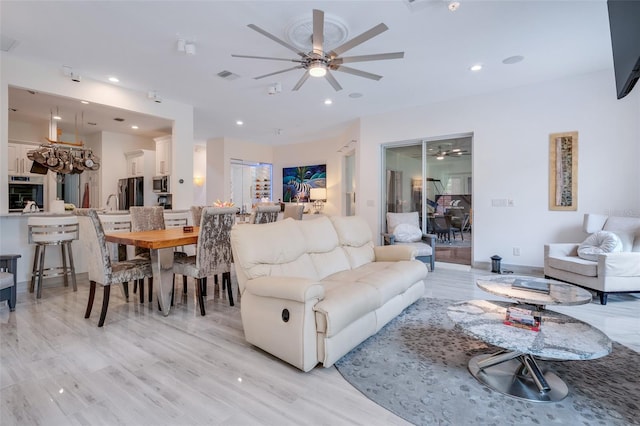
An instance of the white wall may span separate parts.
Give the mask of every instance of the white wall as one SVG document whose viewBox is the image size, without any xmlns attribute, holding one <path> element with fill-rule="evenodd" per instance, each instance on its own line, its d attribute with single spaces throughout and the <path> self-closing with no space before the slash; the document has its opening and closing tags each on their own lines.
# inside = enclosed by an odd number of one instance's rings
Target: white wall
<svg viewBox="0 0 640 426">
<path fill-rule="evenodd" d="M 194 180 L 197 177 L 202 179 L 203 183 L 200 187 L 194 183 L 193 205 L 207 205 L 207 200 L 206 198 L 207 194 L 206 190 L 207 186 L 207 165 L 206 146 L 206 142 L 194 146 L 193 169 Z"/>
<path fill-rule="evenodd" d="M 640 124 L 640 92 L 638 88 L 624 100 L 616 100 L 612 71 L 606 71 L 418 108 L 362 118 L 358 158 L 359 214 L 365 216 L 374 230 L 381 230 L 381 144 L 396 141 L 438 137 L 463 133 L 473 133 L 473 183 L 474 239 L 473 258 L 475 262 L 488 262 L 491 255 L 498 254 L 503 257 L 503 263 L 540 267 L 543 263 L 543 245 L 548 242 L 579 241 L 585 237 L 580 228 L 584 213 L 630 212 L 640 217 Z M 576 212 L 550 211 L 548 207 L 548 134 L 574 130 L 579 131 L 578 208 Z M 491 199 L 514 199 L 515 206 L 510 208 L 491 208 Z M 512 256 L 512 247 L 521 247 L 521 257 Z"/>
</svg>

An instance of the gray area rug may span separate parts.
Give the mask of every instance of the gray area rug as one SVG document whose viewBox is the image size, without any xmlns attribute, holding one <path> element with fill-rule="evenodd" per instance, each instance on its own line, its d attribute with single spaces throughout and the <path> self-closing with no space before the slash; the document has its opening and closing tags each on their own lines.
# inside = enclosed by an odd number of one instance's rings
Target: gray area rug
<svg viewBox="0 0 640 426">
<path fill-rule="evenodd" d="M 415 425 L 547 425 L 551 424 L 574 425 L 640 425 L 640 380 L 639 376 L 640 354 L 614 342 L 612 354 L 599 359 L 586 361 L 541 362 L 565 381 L 569 388 L 569 394 L 564 400 L 554 403 L 534 403 L 506 396 L 494 391 L 477 381 L 467 370 L 467 363 L 472 356 L 498 350 L 455 329 L 445 310 L 455 301 L 423 298 L 419 300 L 377 333 L 334 364 L 345 379 L 370 399 Z"/>
</svg>

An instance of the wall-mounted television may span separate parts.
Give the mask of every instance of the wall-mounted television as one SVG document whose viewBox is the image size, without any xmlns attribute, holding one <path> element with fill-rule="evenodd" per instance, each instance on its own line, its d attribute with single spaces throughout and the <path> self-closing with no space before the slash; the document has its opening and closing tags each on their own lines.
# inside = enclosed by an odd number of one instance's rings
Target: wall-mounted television
<svg viewBox="0 0 640 426">
<path fill-rule="evenodd" d="M 616 84 L 617 98 L 620 99 L 626 96 L 633 88 L 640 77 L 640 0 L 607 0 L 613 54 L 615 78 Z"/>
</svg>

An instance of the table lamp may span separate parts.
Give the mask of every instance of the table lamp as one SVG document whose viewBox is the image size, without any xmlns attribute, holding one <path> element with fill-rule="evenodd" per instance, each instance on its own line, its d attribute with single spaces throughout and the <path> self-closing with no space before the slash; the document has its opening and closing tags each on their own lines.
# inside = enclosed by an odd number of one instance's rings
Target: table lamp
<svg viewBox="0 0 640 426">
<path fill-rule="evenodd" d="M 310 199 L 313 203 L 314 214 L 319 214 L 322 209 L 323 209 L 327 196 L 326 188 L 310 188 Z"/>
</svg>

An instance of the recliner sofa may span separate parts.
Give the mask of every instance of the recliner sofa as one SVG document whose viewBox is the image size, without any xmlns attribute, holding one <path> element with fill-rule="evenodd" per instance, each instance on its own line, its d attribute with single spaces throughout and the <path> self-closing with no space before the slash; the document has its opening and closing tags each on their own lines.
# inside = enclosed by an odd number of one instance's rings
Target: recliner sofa
<svg viewBox="0 0 640 426">
<path fill-rule="evenodd" d="M 424 294 L 424 279 L 427 274 L 427 265 L 415 259 L 415 249 L 405 246 L 373 246 L 372 231 L 361 217 L 321 217 L 300 221 L 289 219 L 261 225 L 236 224 L 231 232 L 231 242 L 241 299 L 241 315 L 246 341 L 304 371 L 309 371 L 319 363 L 328 367 L 381 328 Z"/>
<path fill-rule="evenodd" d="M 578 256 L 578 249 L 581 243 L 564 243 L 548 244 L 544 246 L 544 273 L 546 278 L 552 278 L 575 284 L 594 291 L 598 294 L 602 305 L 607 304 L 607 297 L 608 293 L 629 292 L 640 292 L 640 218 L 634 217 L 620 217 L 592 214 L 584 214 L 583 229 L 586 233 L 591 234 L 601 231 L 608 231 L 617 235 L 622 243 L 622 251 L 598 254 L 595 261 L 584 259 Z"/>
</svg>

